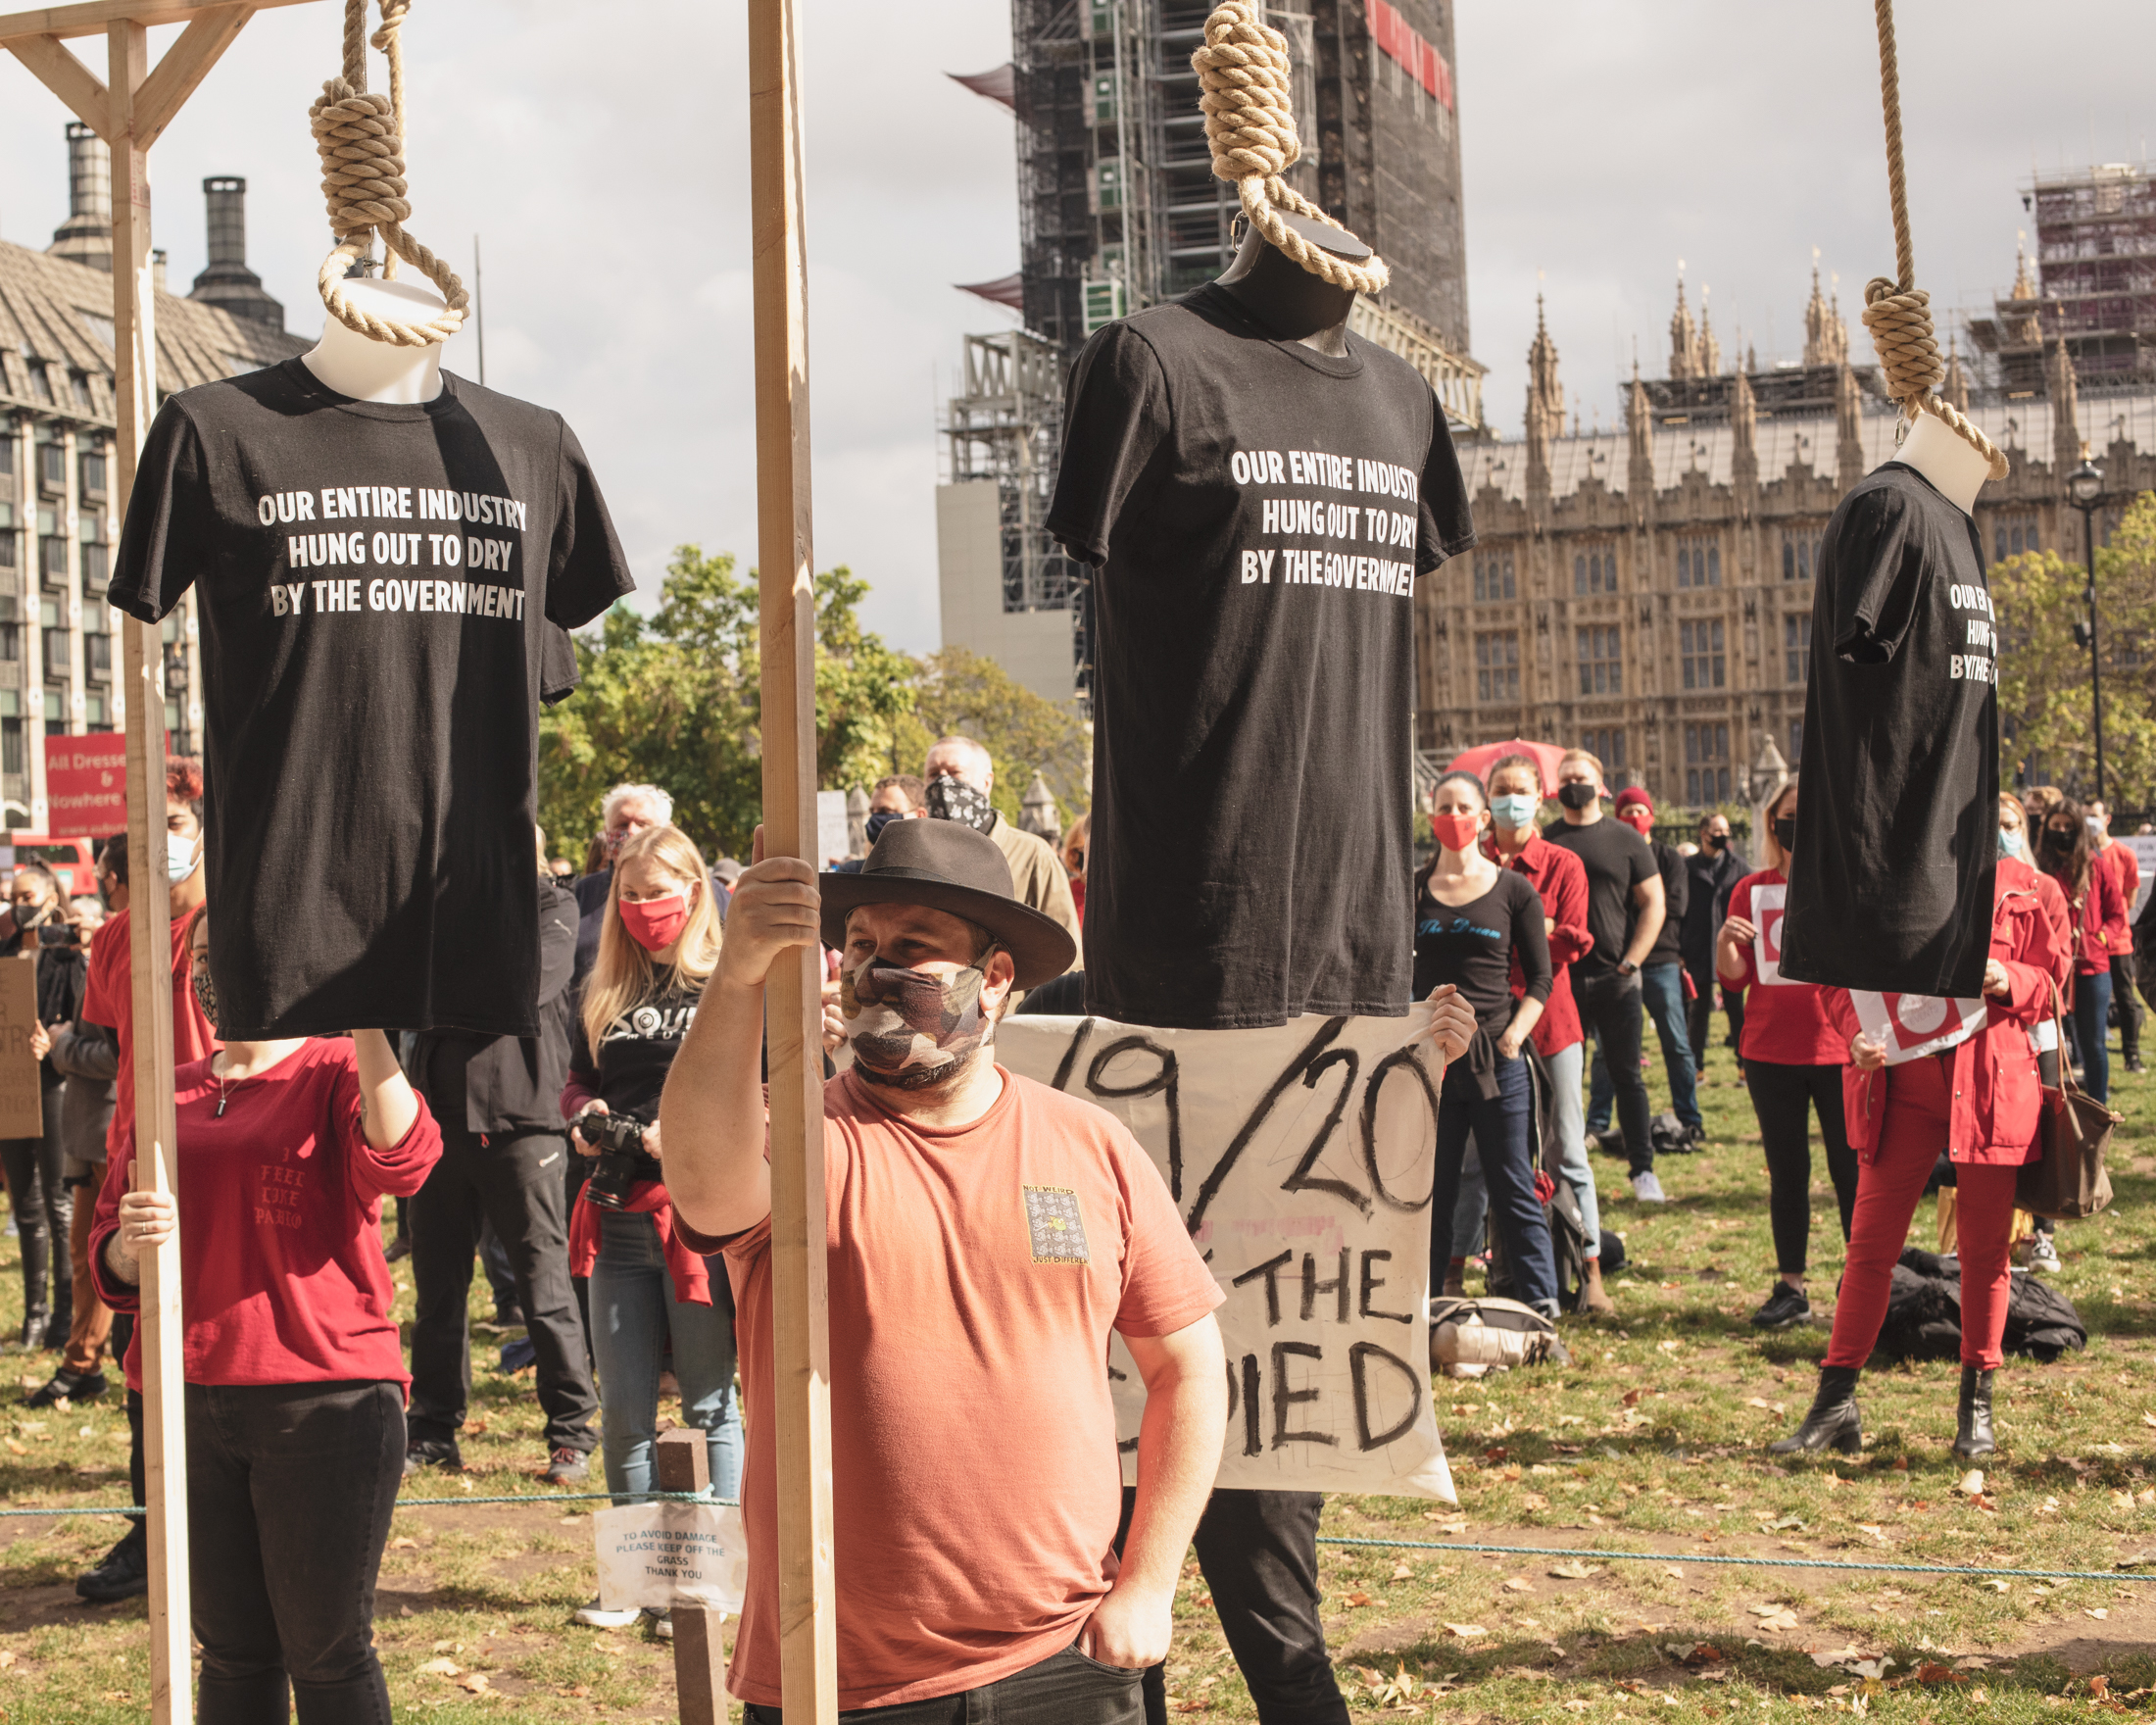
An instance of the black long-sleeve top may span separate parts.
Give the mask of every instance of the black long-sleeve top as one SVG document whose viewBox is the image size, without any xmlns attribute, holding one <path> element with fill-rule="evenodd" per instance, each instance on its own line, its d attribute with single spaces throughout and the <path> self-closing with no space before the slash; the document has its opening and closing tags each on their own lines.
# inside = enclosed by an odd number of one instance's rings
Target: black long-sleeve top
<svg viewBox="0 0 2156 1725">
<path fill-rule="evenodd" d="M 1501 1033 L 1515 1009 L 1510 989 L 1510 964 L 1515 951 L 1520 958 L 1526 997 L 1545 1004 L 1553 982 L 1542 900 L 1524 875 L 1502 868 L 1485 895 L 1460 907 L 1443 904 L 1430 893 L 1427 873 L 1416 879 L 1414 991 L 1418 1001 L 1440 984 L 1455 985 L 1474 1010 L 1480 1026 L 1494 1037 Z"/>
</svg>

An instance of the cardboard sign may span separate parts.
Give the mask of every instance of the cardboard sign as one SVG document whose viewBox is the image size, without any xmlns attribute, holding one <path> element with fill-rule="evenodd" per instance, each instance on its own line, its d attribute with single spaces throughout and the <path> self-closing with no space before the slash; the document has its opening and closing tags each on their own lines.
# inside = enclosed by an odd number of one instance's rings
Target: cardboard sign
<svg viewBox="0 0 2156 1725">
<path fill-rule="evenodd" d="M 1217 1483 L 1223 1488 L 1377 1493 L 1456 1501 L 1432 1408 L 1426 1303 L 1439 1064 L 1403 1043 L 1429 1016 L 1424 1007 L 1405 1018 L 1301 1017 L 1282 1027 L 1218 1031 L 1144 1029 L 1092 1018 L 1014 1016 L 999 1026 L 995 1048 L 1006 1068 L 1097 1103 L 1125 1123 L 1153 1160 L 1227 1300 L 1217 1312 L 1228 1354 L 1231 1411 Z M 1133 1481 L 1145 1391 L 1120 1338 L 1111 1341 L 1109 1367 L 1127 1484 Z"/>
<path fill-rule="evenodd" d="M 1887 1065 L 1903 1063 L 1952 1048 L 1982 1030 L 1987 1020 L 1987 1005 L 1980 998 L 1945 998 L 1917 995 L 1887 994 L 1852 990 L 1849 995 L 1864 1034 L 1886 1049 Z"/>
<path fill-rule="evenodd" d="M 0 961 L 0 1138 L 38 1137 L 42 1132 L 42 1108 L 39 1063 L 29 1047 L 37 1022 L 35 952 Z"/>
<path fill-rule="evenodd" d="M 2133 856 L 2138 866 L 2140 876 L 2134 902 L 2128 912 L 2129 923 L 2136 919 L 2156 880 L 2156 835 L 2136 835 L 2115 839 L 2114 842 L 2127 846 Z"/>
<path fill-rule="evenodd" d="M 738 1506 L 669 1502 L 605 1509 L 594 1516 L 601 1604 L 607 1610 L 698 1606 L 739 1613 L 747 1577 L 747 1550 Z"/>
<path fill-rule="evenodd" d="M 105 833 L 124 830 L 126 823 L 124 794 L 125 735 L 119 733 L 49 736 L 44 739 L 49 832 L 57 833 Z"/>
<path fill-rule="evenodd" d="M 1758 982 L 1767 985 L 1785 985 L 1780 970 L 1783 927 L 1788 890 L 1787 884 L 1761 883 L 1751 889 L 1751 919 L 1757 931 L 1754 943 L 1754 961 Z"/>
</svg>

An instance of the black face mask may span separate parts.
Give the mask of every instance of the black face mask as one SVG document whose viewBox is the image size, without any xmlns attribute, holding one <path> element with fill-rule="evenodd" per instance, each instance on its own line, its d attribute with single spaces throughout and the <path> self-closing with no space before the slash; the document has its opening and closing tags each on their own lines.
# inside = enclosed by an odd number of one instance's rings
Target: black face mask
<svg viewBox="0 0 2156 1725">
<path fill-rule="evenodd" d="M 906 817 L 902 813 L 893 811 L 879 811 L 869 815 L 864 823 L 865 838 L 871 847 L 879 839 L 884 829 L 893 821 Z"/>
<path fill-rule="evenodd" d="M 1711 853 L 1719 853 L 1726 845 L 1728 841 L 1724 836 L 1716 834 L 1708 834 L 1701 839 L 1701 848 Z"/>
<path fill-rule="evenodd" d="M 1598 799 L 1596 788 L 1591 783 L 1580 781 L 1571 781 L 1560 786 L 1557 793 L 1557 800 L 1563 808 L 1577 812 L 1583 811 L 1594 805 Z"/>
<path fill-rule="evenodd" d="M 2078 835 L 2071 832 L 2063 832 L 2048 826 L 2044 829 L 2042 840 L 2043 849 L 2048 853 L 2062 857 L 2069 855 L 2074 849 Z"/>
<path fill-rule="evenodd" d="M 1775 836 L 1786 857 L 1793 852 L 1796 824 L 1795 816 L 1778 816 L 1774 823 Z"/>
</svg>

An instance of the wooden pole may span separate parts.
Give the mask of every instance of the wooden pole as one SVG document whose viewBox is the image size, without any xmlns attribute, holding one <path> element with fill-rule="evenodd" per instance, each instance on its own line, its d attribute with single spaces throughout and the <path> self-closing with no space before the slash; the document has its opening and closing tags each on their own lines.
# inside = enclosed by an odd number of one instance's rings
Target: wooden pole
<svg viewBox="0 0 2156 1725">
<path fill-rule="evenodd" d="M 727 1707 L 723 1683 L 722 1611 L 699 1606 L 675 1606 L 670 1613 L 677 1694 L 678 1725 L 726 1725 Z M 701 1429 L 687 1426 L 661 1433 L 653 1447 L 658 1489 L 670 1493 L 704 1493 L 710 1487 L 708 1435 Z"/>
<path fill-rule="evenodd" d="M 174 1060 L 169 919 L 158 890 L 165 884 L 165 738 L 160 641 L 156 626 L 130 617 L 122 620 L 126 747 L 127 850 L 129 866 L 135 1190 L 173 1191 Z M 191 1718 L 190 1627 L 184 1425 L 184 1372 L 179 1236 L 139 1258 L 153 1719 L 160 1725 L 182 1725 Z M 107 26 L 112 169 L 117 496 L 128 498 L 155 403 L 156 342 L 147 147 L 136 135 L 135 99 L 148 74 L 146 28 L 122 20 Z"/>
<path fill-rule="evenodd" d="M 766 856 L 816 860 L 814 650 L 804 213 L 794 0 L 748 0 L 761 682 L 762 813 Z M 837 1725 L 825 1241 L 826 1215 L 820 1048 L 821 951 L 811 945 L 772 967 L 767 990 L 774 1297 L 773 1337 L 782 1695 L 789 1725 Z"/>
</svg>

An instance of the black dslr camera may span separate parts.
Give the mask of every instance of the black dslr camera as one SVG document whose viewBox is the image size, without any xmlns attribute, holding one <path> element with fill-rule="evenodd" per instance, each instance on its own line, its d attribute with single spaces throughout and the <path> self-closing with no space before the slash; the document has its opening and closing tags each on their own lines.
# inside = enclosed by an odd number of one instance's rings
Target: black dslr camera
<svg viewBox="0 0 2156 1725">
<path fill-rule="evenodd" d="M 657 1178 L 658 1160 L 643 1151 L 645 1124 L 632 1116 L 587 1110 L 572 1120 L 570 1128 L 598 1150 L 596 1165 L 586 1185 L 586 1196 L 598 1207 L 617 1211 L 627 1208 L 632 1185 L 639 1179 Z"/>
</svg>

